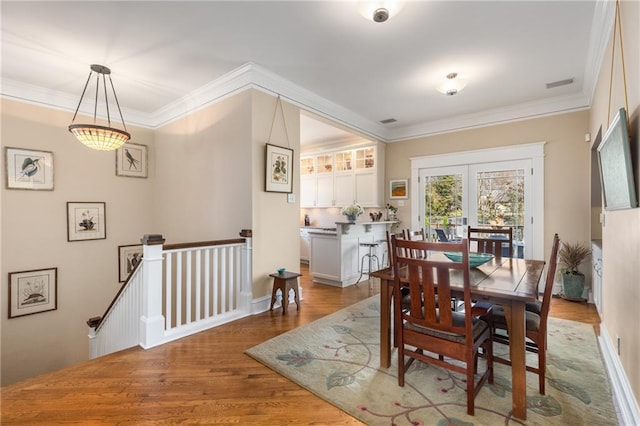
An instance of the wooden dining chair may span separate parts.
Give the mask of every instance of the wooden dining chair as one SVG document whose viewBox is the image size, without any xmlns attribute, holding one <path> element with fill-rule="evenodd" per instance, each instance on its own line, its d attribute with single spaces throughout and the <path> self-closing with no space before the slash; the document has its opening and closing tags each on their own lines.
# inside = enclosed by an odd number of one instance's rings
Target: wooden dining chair
<svg viewBox="0 0 640 426">
<path fill-rule="evenodd" d="M 513 228 L 509 227 L 505 228 L 480 228 L 468 226 L 467 231 L 467 238 L 471 246 L 474 242 L 477 247 L 477 251 L 483 253 L 488 253 L 492 254 L 497 258 L 503 258 L 503 249 L 507 249 L 507 257 L 513 257 Z"/>
<path fill-rule="evenodd" d="M 547 353 L 547 323 L 552 295 L 553 284 L 556 271 L 559 241 L 558 233 L 554 235 L 551 254 L 547 272 L 543 298 L 540 305 L 539 314 L 537 314 L 528 309 L 525 311 L 526 319 L 526 350 L 538 354 L 538 363 L 537 367 L 527 365 L 526 370 L 538 374 L 539 380 L 539 393 L 545 395 L 546 351 Z M 502 307 L 495 304 L 490 314 L 490 321 L 493 326 L 493 337 L 494 341 L 507 345 L 509 344 L 509 339 L 504 311 Z M 511 365 L 511 360 L 504 358 L 494 357 L 494 361 L 502 364 Z"/>
<path fill-rule="evenodd" d="M 419 229 L 415 230 L 407 229 L 404 231 L 405 239 L 416 241 L 426 241 L 426 235 L 423 227 Z M 427 257 L 427 252 L 417 251 L 411 251 L 411 257 L 417 258 L 422 257 Z"/>
<path fill-rule="evenodd" d="M 402 267 L 403 273 L 396 273 L 394 287 L 394 325 L 398 331 L 398 385 L 404 386 L 405 373 L 415 359 L 465 375 L 467 386 L 467 413 L 473 416 L 475 397 L 485 382 L 493 383 L 492 330 L 488 323 L 481 319 L 472 317 L 470 311 L 471 303 L 468 241 L 464 240 L 458 243 L 448 243 L 402 240 L 392 237 L 392 256 L 398 272 Z M 401 255 L 415 250 L 428 251 L 432 253 L 449 251 L 462 253 L 462 262 L 453 262 L 445 259 L 415 258 Z M 463 289 L 466 312 L 455 312 L 451 310 L 449 302 L 452 294 L 452 282 Z M 481 346 L 486 356 L 486 369 L 477 382 L 475 379 L 477 355 Z M 401 288 L 409 288 L 410 303 L 408 310 L 401 307 Z M 405 363 L 405 357 L 410 358 Z"/>
</svg>

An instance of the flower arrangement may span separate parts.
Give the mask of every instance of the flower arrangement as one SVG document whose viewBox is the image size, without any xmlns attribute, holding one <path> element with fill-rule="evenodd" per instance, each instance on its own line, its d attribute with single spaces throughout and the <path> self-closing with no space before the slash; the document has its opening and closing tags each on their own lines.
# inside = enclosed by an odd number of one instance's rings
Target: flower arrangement
<svg viewBox="0 0 640 426">
<path fill-rule="evenodd" d="M 394 206 L 388 203 L 387 202 L 386 209 L 390 211 L 391 213 L 396 214 L 398 209 Z"/>
<path fill-rule="evenodd" d="M 363 207 L 356 203 L 353 203 L 353 204 L 343 207 L 341 212 L 343 215 L 350 216 L 359 216 L 364 213 L 364 211 Z"/>
</svg>

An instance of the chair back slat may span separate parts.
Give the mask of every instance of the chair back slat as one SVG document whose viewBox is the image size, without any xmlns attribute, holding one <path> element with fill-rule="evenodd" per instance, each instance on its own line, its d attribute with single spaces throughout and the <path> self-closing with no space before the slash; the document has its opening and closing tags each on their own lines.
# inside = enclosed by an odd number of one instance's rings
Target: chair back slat
<svg viewBox="0 0 640 426">
<path fill-rule="evenodd" d="M 468 242 L 464 239 L 459 242 L 436 242 L 401 240 L 392 236 L 392 254 L 397 273 L 394 290 L 399 298 L 401 288 L 408 289 L 410 301 L 409 309 L 402 314 L 403 320 L 418 326 L 434 329 L 439 331 L 471 336 L 472 320 L 470 313 L 471 309 L 470 280 L 468 249 Z M 454 324 L 450 301 L 452 293 L 452 284 L 456 286 L 458 292 L 462 289 L 464 293 L 465 305 L 465 325 L 458 325 Z M 409 254 L 416 252 L 433 253 L 446 251 L 462 252 L 462 262 L 455 262 L 447 260 L 435 260 L 428 257 L 416 258 Z M 452 283 L 451 276 L 456 277 L 456 282 Z"/>
<path fill-rule="evenodd" d="M 469 226 L 467 229 L 467 237 L 470 245 L 476 243 L 478 252 L 492 254 L 498 259 L 502 258 L 503 249 L 507 248 L 507 257 L 513 257 L 513 228 L 509 227 L 496 229 L 492 228 L 479 228 Z"/>
<path fill-rule="evenodd" d="M 541 315 L 541 323 L 546 324 L 551 302 L 553 286 L 558 262 L 558 257 L 559 245 L 560 241 L 557 233 L 553 237 L 552 249 L 546 277 L 545 286 L 541 308 L 540 317 Z"/>
</svg>

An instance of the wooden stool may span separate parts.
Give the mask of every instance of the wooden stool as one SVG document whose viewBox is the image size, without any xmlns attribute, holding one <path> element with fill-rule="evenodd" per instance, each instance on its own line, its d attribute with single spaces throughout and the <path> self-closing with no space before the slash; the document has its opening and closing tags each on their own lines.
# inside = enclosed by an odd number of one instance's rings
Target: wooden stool
<svg viewBox="0 0 640 426">
<path fill-rule="evenodd" d="M 298 278 L 302 274 L 286 271 L 283 274 L 275 273 L 268 275 L 274 278 L 270 310 L 272 312 L 276 297 L 276 293 L 279 288 L 282 293 L 282 312 L 284 316 L 286 314 L 289 301 L 289 290 L 294 289 L 294 298 L 298 312 L 300 308 L 298 289 Z"/>
</svg>

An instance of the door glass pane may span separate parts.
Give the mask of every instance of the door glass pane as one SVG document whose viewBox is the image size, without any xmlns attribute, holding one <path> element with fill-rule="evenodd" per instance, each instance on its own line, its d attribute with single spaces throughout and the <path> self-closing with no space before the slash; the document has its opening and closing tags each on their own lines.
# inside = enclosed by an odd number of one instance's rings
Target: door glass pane
<svg viewBox="0 0 640 426">
<path fill-rule="evenodd" d="M 514 257 L 522 257 L 522 244 L 524 233 L 524 206 L 525 202 L 524 195 L 524 169 L 511 169 L 513 170 L 490 171 L 479 172 L 476 174 L 477 198 L 476 223 L 480 226 L 490 226 L 495 227 L 508 226 L 513 228 L 513 235 L 516 246 L 514 248 Z"/>
<path fill-rule="evenodd" d="M 463 227 L 463 210 L 462 206 L 463 196 L 463 176 L 460 174 L 447 174 L 449 175 L 431 176 L 425 176 L 425 213 L 424 226 L 426 234 L 433 238 L 436 236 L 436 229 L 443 229 L 445 233 L 450 239 L 462 235 Z"/>
</svg>

